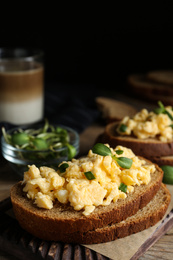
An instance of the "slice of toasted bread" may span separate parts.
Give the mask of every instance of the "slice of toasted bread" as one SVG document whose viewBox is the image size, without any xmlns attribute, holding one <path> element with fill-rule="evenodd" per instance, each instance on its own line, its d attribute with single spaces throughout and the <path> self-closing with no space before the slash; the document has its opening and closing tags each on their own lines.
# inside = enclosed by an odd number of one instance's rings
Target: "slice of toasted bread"
<svg viewBox="0 0 173 260">
<path fill-rule="evenodd" d="M 155 163 L 159 165 L 159 166 L 166 165 L 173 166 L 173 155 L 169 155 L 171 156 L 162 156 L 158 157 L 160 156 L 151 157 L 150 160 Z"/>
<path fill-rule="evenodd" d="M 11 199 L 13 206 L 14 213 L 17 219 L 22 227 L 29 232 L 34 235 L 42 238 L 49 233 L 56 232 L 57 233 L 70 234 L 76 232 L 84 232 L 105 226 L 110 224 L 114 222 L 119 222 L 136 213 L 140 209 L 142 208 L 152 199 L 159 189 L 162 181 L 163 175 L 163 171 L 156 164 L 156 171 L 153 173 L 151 173 L 151 179 L 148 185 L 135 186 L 134 192 L 128 193 L 126 199 L 120 199 L 116 202 L 112 202 L 109 206 L 99 206 L 95 208 L 94 212 L 87 216 L 83 216 L 82 211 L 75 211 L 70 204 L 63 204 L 56 202 L 53 208 L 49 210 L 39 208 L 35 205 L 31 199 L 28 199 L 26 195 L 23 191 L 23 187 L 21 181 L 12 187 L 11 192 Z M 146 164 L 151 164 L 151 162 L 146 159 Z M 51 239 L 51 237 L 47 235 L 47 239 Z"/>
<path fill-rule="evenodd" d="M 131 74 L 133 75 L 129 75 L 127 79 L 127 83 L 128 83 L 133 91 L 134 92 L 137 94 L 144 95 L 145 97 L 149 97 L 154 95 L 157 96 L 169 96 L 173 94 L 173 86 L 166 85 L 163 83 L 155 82 L 151 80 L 147 76 L 146 74 Z"/>
<path fill-rule="evenodd" d="M 134 75 L 129 75 L 127 79 L 127 83 L 129 86 L 132 92 L 133 93 L 138 97 L 146 101 L 153 102 L 157 103 L 159 100 L 166 105 L 173 105 L 173 96 L 172 98 L 173 92 L 173 85 L 169 85 L 165 83 L 161 82 L 153 81 L 145 74 L 132 74 Z"/>
<path fill-rule="evenodd" d="M 119 101 L 114 99 L 103 97 L 97 97 L 96 99 L 96 103 L 98 108 L 101 112 L 102 113 L 102 117 L 106 120 L 107 123 L 121 120 L 126 115 L 131 117 L 137 113 L 137 109 L 133 106 L 124 102 Z"/>
<path fill-rule="evenodd" d="M 146 76 L 148 79 L 154 81 L 152 82 L 156 82 L 164 84 L 172 85 L 173 88 L 173 70 L 153 70 L 155 71 L 151 71 L 146 74 Z"/>
<path fill-rule="evenodd" d="M 172 94 L 166 95 L 161 94 L 163 95 L 157 95 L 153 93 L 153 94 L 150 95 L 145 97 L 145 95 L 144 93 L 143 98 L 144 100 L 144 97 L 146 101 L 147 98 L 148 101 L 153 103 L 154 101 L 156 105 L 158 102 L 159 101 L 161 101 L 164 105 L 173 106 L 173 96 Z"/>
<path fill-rule="evenodd" d="M 108 225 L 85 232 L 81 231 L 82 227 L 79 225 L 77 231 L 73 233 L 69 232 L 69 233 L 61 231 L 60 233 L 57 229 L 50 229 L 49 221 L 58 221 L 55 219 L 50 220 L 46 213 L 44 214 L 45 222 L 47 218 L 47 225 L 44 225 L 40 230 L 40 224 L 34 220 L 33 215 L 30 213 L 27 220 L 24 213 L 24 220 L 21 214 L 18 222 L 23 224 L 25 229 L 32 234 L 42 239 L 47 240 L 60 241 L 66 243 L 79 243 L 86 244 L 101 243 L 110 241 L 130 235 L 141 231 L 152 226 L 158 222 L 164 215 L 167 209 L 170 202 L 170 194 L 168 190 L 165 185 L 161 184 L 160 189 L 153 198 L 146 206 L 139 210 L 133 215 L 118 223 L 114 223 L 112 222 Z M 71 225 L 73 225 L 73 221 L 71 218 Z M 35 214 L 34 210 L 32 214 Z"/>
<path fill-rule="evenodd" d="M 165 156 L 172 155 L 173 153 L 173 143 L 172 141 L 166 142 L 161 141 L 155 138 L 139 139 L 135 137 L 131 136 L 123 136 L 118 134 L 116 130 L 118 126 L 118 122 L 114 122 L 109 124 L 105 127 L 105 130 L 100 140 L 104 143 L 108 143 L 112 147 L 116 147 L 117 145 L 121 145 L 128 148 L 132 149 L 133 152 L 137 155 L 139 155 L 149 159 L 152 157 L 159 156 Z"/>
</svg>

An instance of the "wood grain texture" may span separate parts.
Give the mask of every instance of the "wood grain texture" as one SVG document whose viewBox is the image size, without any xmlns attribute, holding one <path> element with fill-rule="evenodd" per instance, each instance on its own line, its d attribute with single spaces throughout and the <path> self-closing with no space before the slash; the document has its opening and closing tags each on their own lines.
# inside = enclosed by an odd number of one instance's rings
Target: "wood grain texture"
<svg viewBox="0 0 173 260">
<path fill-rule="evenodd" d="M 154 232 L 141 246 L 135 254 L 131 259 L 132 260 L 140 259 L 139 258 L 140 256 L 149 249 L 166 233 L 172 228 L 173 224 L 173 208 L 166 216 L 162 221 L 158 227 Z"/>
<path fill-rule="evenodd" d="M 155 243 L 144 255 L 139 258 L 139 260 L 153 260 L 157 259 L 172 260 L 173 258 L 173 228 L 170 230 Z"/>
</svg>

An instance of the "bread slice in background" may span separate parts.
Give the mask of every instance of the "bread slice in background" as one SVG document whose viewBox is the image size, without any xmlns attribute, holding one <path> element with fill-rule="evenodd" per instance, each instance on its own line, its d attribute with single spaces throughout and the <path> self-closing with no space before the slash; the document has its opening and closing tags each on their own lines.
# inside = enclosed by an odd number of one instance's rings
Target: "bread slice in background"
<svg viewBox="0 0 173 260">
<path fill-rule="evenodd" d="M 147 74 L 133 74 L 128 76 L 127 81 L 131 88 L 136 94 L 140 94 L 145 96 L 154 95 L 159 96 L 163 95 L 164 96 L 168 96 L 173 95 L 173 84 L 171 85 L 166 85 L 165 83 L 156 81 L 157 82 L 155 82 L 148 77 L 149 73 Z"/>
<path fill-rule="evenodd" d="M 145 100 L 151 102 L 158 102 L 159 100 L 166 105 L 172 105 L 173 107 L 173 85 L 172 80 L 173 72 L 167 71 L 152 71 L 154 72 L 150 72 L 141 74 L 133 74 L 128 76 L 127 79 L 127 84 L 129 88 L 129 89 L 134 95 L 142 100 Z"/>
<path fill-rule="evenodd" d="M 116 202 L 111 202 L 111 204 L 107 206 L 99 206 L 95 208 L 94 212 L 87 216 L 83 216 L 82 211 L 75 211 L 70 204 L 62 204 L 57 201 L 52 209 L 48 210 L 39 208 L 35 205 L 33 201 L 27 198 L 26 193 L 23 192 L 22 181 L 14 185 L 11 190 L 11 199 L 14 213 L 21 227 L 33 235 L 39 238 L 49 240 L 54 240 L 59 241 L 60 234 L 69 236 L 73 233 L 78 232 L 83 233 L 97 229 L 109 225 L 113 223 L 117 223 L 124 220 L 128 217 L 134 215 L 140 209 L 146 206 L 155 195 L 160 188 L 162 182 L 163 176 L 163 171 L 156 164 L 156 171 L 153 173 L 151 173 L 151 179 L 149 184 L 145 185 L 135 186 L 134 192 L 128 193 L 126 199 L 120 199 Z M 146 164 L 151 164 L 151 161 L 146 160 Z"/>
<path fill-rule="evenodd" d="M 96 104 L 98 108 L 101 112 L 103 119 L 108 123 L 116 121 L 120 121 L 124 116 L 130 116 L 130 117 L 136 114 L 137 113 L 137 109 L 133 106 L 124 102 L 119 101 L 115 99 L 104 97 L 97 97 L 96 100 Z"/>
<path fill-rule="evenodd" d="M 117 145 L 121 145 L 131 149 L 137 155 L 138 155 L 142 156 L 159 165 L 160 166 L 164 165 L 168 165 L 173 166 L 173 141 L 165 142 L 159 140 L 155 138 L 141 139 L 136 138 L 138 137 L 129 136 L 125 136 L 119 135 L 116 131 L 117 126 L 118 128 L 118 122 L 112 122 L 114 123 L 107 124 L 103 133 L 98 136 L 96 142 L 107 143 L 111 145 L 109 146 L 116 147 Z"/>
<path fill-rule="evenodd" d="M 159 140 L 155 138 L 139 139 L 135 137 L 131 136 L 127 136 L 119 135 L 116 130 L 118 126 L 119 122 L 115 122 L 108 124 L 105 128 L 103 135 L 100 137 L 100 141 L 104 143 L 108 143 L 111 147 L 116 147 L 117 145 L 121 145 L 128 148 L 132 149 L 133 152 L 137 155 L 139 155 L 149 159 L 156 156 L 168 156 L 173 154 L 173 141 L 165 142 Z"/>
<path fill-rule="evenodd" d="M 169 155 L 171 156 L 159 156 L 161 157 L 157 156 L 151 157 L 150 160 L 155 163 L 159 165 L 160 166 L 166 165 L 173 166 L 173 155 Z"/>
<path fill-rule="evenodd" d="M 151 80 L 151 81 L 169 85 L 173 88 L 173 70 L 155 70 L 153 71 L 149 71 L 146 75 L 147 79 Z"/>
</svg>

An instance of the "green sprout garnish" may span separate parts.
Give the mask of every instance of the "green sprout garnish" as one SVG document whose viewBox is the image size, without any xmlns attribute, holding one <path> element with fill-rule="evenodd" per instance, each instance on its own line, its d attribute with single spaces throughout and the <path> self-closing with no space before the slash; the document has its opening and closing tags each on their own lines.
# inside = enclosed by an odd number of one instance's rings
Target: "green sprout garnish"
<svg viewBox="0 0 173 260">
<path fill-rule="evenodd" d="M 120 167 L 127 169 L 130 169 L 132 165 L 133 162 L 132 159 L 125 157 L 116 157 L 115 155 L 111 157 L 118 163 Z"/>
<path fill-rule="evenodd" d="M 58 168 L 58 170 L 61 172 L 59 173 L 64 173 L 69 166 L 68 163 L 65 163 L 61 164 Z"/>
<path fill-rule="evenodd" d="M 119 191 L 120 190 L 125 193 L 127 192 L 127 185 L 123 183 L 121 183 L 119 187 Z"/>
<path fill-rule="evenodd" d="M 87 171 L 89 172 L 84 172 L 84 174 L 88 180 L 91 180 L 96 179 L 94 175 L 91 171 Z"/>
<path fill-rule="evenodd" d="M 11 142 L 15 145 L 21 146 L 28 143 L 29 141 L 29 137 L 27 133 L 23 132 L 19 132 L 17 133 L 18 132 L 14 133 L 11 137 Z"/>
<path fill-rule="evenodd" d="M 97 154 L 99 155 L 106 156 L 110 156 L 118 163 L 120 167 L 127 169 L 130 169 L 132 165 L 133 162 L 132 159 L 125 157 L 116 157 L 116 156 L 112 154 L 111 150 L 105 145 L 101 143 L 97 143 L 97 145 L 96 143 L 92 149 L 92 152 Z"/>
<path fill-rule="evenodd" d="M 26 129 L 26 130 L 18 128 L 16 131 L 11 134 L 7 134 L 7 133 L 4 127 L 2 127 L 2 133 L 4 138 L 7 143 L 19 149 L 23 149 L 32 151 L 43 151 L 50 150 L 50 153 L 48 153 L 44 155 L 40 153 L 40 157 L 42 157 L 42 159 L 50 158 L 50 156 L 54 157 L 53 153 L 57 151 L 57 149 L 65 147 L 67 148 L 68 158 L 69 160 L 73 158 L 76 154 L 76 148 L 72 145 L 70 143 L 70 139 L 67 130 L 62 127 L 54 127 L 53 125 L 49 124 L 48 120 L 45 120 L 45 122 L 44 126 L 38 129 Z"/>
<path fill-rule="evenodd" d="M 121 132 L 125 132 L 127 128 L 128 127 L 124 124 L 121 124 L 119 128 L 120 133 Z"/>
<path fill-rule="evenodd" d="M 167 114 L 170 119 L 173 120 L 173 116 L 168 112 L 170 111 L 167 111 L 165 107 L 160 100 L 159 102 L 158 100 L 158 105 L 159 107 L 154 109 L 153 111 L 155 114 L 159 114 L 164 113 L 162 114 Z"/>
<path fill-rule="evenodd" d="M 66 144 L 68 151 L 68 160 L 71 160 L 76 154 L 76 148 L 72 145 L 68 143 L 66 143 Z"/>
<path fill-rule="evenodd" d="M 116 152 L 115 150 L 116 154 L 120 155 L 121 154 L 123 153 L 123 150 L 116 150 Z"/>
</svg>

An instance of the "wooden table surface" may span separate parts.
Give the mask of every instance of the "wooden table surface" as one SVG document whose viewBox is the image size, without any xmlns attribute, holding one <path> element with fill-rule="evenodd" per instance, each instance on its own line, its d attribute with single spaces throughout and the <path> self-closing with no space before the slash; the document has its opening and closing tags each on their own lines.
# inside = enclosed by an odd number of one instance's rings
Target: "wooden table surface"
<svg viewBox="0 0 173 260">
<path fill-rule="evenodd" d="M 173 228 L 170 230 L 155 243 L 144 255 L 139 258 L 141 260 L 159 259 L 163 259 L 172 260 L 173 258 Z M 10 191 L 11 186 L 15 183 L 21 179 L 21 177 L 16 175 L 9 166 L 7 162 L 1 157 L 0 158 L 0 201 L 8 197 L 9 197 Z M 104 127 L 102 126 L 98 126 L 97 124 L 89 127 L 80 135 L 80 154 L 86 154 L 86 153 L 93 145 L 98 135 L 103 132 Z M 10 255 L 5 252 L 0 251 L 0 260 L 16 260 L 18 259 Z"/>
</svg>

